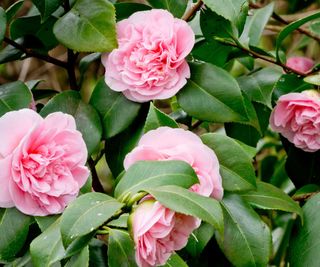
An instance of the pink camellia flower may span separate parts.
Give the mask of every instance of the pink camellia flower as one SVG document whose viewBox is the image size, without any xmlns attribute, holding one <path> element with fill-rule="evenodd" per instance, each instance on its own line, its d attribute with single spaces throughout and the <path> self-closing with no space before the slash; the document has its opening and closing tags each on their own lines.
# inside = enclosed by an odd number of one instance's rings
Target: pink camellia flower
<svg viewBox="0 0 320 267">
<path fill-rule="evenodd" d="M 301 57 L 297 56 L 295 57 L 291 57 L 287 59 L 286 66 L 287 66 L 297 71 L 299 71 L 303 73 L 306 73 L 313 68 L 314 64 L 314 62 L 312 59 L 305 57 Z"/>
<path fill-rule="evenodd" d="M 71 116 L 60 112 L 56 112 L 49 115 L 44 119 L 34 111 L 30 109 L 21 109 L 23 110 L 8 112 L 0 118 L 0 171 L 0 207 L 15 207 L 25 214 L 40 216 L 61 213 L 69 202 L 76 198 L 79 192 L 80 187 L 85 183 L 89 175 L 89 171 L 85 165 L 87 157 L 87 149 L 80 132 L 76 130 L 75 119 Z"/>
<path fill-rule="evenodd" d="M 186 79 L 190 77 L 190 70 L 185 58 L 190 52 L 194 44 L 195 40 L 194 34 L 191 28 L 185 21 L 175 18 L 167 11 L 159 9 L 152 9 L 154 10 L 136 12 L 128 18 L 117 23 L 117 34 L 119 47 L 111 52 L 102 56 L 102 62 L 105 67 L 105 82 L 114 91 L 122 92 L 128 99 L 138 102 L 145 102 L 154 99 L 164 99 L 169 98 L 176 94 L 186 83 Z"/>
<path fill-rule="evenodd" d="M 192 191 L 204 196 L 211 196 L 217 199 L 222 199 L 223 191 L 221 177 L 219 171 L 219 162 L 214 152 L 210 148 L 203 144 L 200 138 L 192 132 L 181 129 L 165 127 L 159 127 L 158 129 L 150 131 L 143 136 L 140 140 L 137 147 L 134 149 L 125 157 L 124 164 L 125 169 L 128 169 L 131 165 L 140 160 L 181 160 L 190 164 L 195 171 L 199 179 L 200 183 L 192 186 Z"/>
<path fill-rule="evenodd" d="M 137 147 L 127 155 L 124 161 L 124 167 L 127 169 L 136 162 L 142 160 L 181 160 L 190 164 L 195 171 L 199 179 L 199 183 L 192 186 L 190 190 L 204 196 L 210 196 L 220 200 L 223 196 L 223 191 L 221 177 L 219 171 L 219 162 L 214 152 L 208 147 L 204 145 L 199 137 L 191 132 L 180 129 L 175 129 L 167 127 L 161 127 L 145 134 L 140 140 Z M 189 235 L 199 226 L 201 221 L 199 219 L 174 212 L 158 203 L 150 200 L 151 196 L 146 196 L 139 205 L 133 216 L 133 236 L 136 247 L 136 261 L 140 267 L 146 267 L 164 264 L 173 252 L 182 248 L 186 245 Z"/>
<path fill-rule="evenodd" d="M 130 220 L 135 243 L 137 248 L 136 251 L 136 261 L 139 267 L 147 267 L 164 265 L 174 251 L 182 249 L 187 243 L 189 237 L 193 230 L 200 226 L 194 217 L 174 212 L 171 210 L 162 206 L 158 201 L 150 200 L 146 201 L 142 202 L 131 216 Z"/>
<path fill-rule="evenodd" d="M 270 124 L 272 129 L 280 133 L 298 148 L 308 152 L 314 152 L 320 149 L 320 95 L 317 91 L 311 90 L 300 93 L 291 93 L 281 96 L 278 101 L 277 104 L 272 112 L 270 119 Z"/>
</svg>

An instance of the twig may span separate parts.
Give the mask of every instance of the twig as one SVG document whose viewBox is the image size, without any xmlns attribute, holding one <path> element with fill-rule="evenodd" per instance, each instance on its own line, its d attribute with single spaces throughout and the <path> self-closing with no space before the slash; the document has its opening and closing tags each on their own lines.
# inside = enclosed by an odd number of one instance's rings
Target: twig
<svg viewBox="0 0 320 267">
<path fill-rule="evenodd" d="M 316 35 L 309 31 L 302 28 L 298 28 L 295 30 L 305 35 L 310 37 L 319 42 L 320 42 L 320 37 Z M 287 21 L 276 13 L 274 11 L 271 16 L 277 21 L 281 23 L 287 25 L 291 23 Z M 262 7 L 261 6 L 253 3 L 250 3 L 250 7 L 254 9 L 258 9 Z"/>
<path fill-rule="evenodd" d="M 87 161 L 91 171 L 92 179 L 92 186 L 94 190 L 94 191 L 99 192 L 104 192 L 104 189 L 99 179 L 95 166 L 93 159 L 90 156 Z"/>
<path fill-rule="evenodd" d="M 188 9 L 184 15 L 183 15 L 182 19 L 186 21 L 189 21 L 194 15 L 201 7 L 203 5 L 203 1 L 202 0 L 198 0 L 189 10 Z"/>
<path fill-rule="evenodd" d="M 198 120 L 196 122 L 191 125 L 190 130 L 194 130 L 200 126 L 203 122 L 204 121 Z"/>
<path fill-rule="evenodd" d="M 296 201 L 305 201 L 317 194 L 320 192 L 312 192 L 310 193 L 306 193 L 301 195 L 293 196 L 292 199 Z"/>
<path fill-rule="evenodd" d="M 77 81 L 75 73 L 75 68 L 76 56 L 71 49 L 69 49 L 67 50 L 68 56 L 68 66 L 67 70 L 69 78 L 69 82 L 71 90 L 79 90 L 79 88 L 77 84 Z"/>
<path fill-rule="evenodd" d="M 26 54 L 26 56 L 30 57 L 34 57 L 42 60 L 47 62 L 61 67 L 67 69 L 68 67 L 68 66 L 67 62 L 62 61 L 52 57 L 48 55 L 44 55 L 37 52 L 31 49 L 27 48 L 11 39 L 7 37 L 4 37 L 4 41 L 8 44 L 20 50 Z"/>
</svg>

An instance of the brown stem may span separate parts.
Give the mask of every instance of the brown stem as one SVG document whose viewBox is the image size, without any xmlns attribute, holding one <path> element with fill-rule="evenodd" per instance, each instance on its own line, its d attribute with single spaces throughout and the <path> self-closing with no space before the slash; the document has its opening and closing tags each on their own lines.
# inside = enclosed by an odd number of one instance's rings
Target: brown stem
<svg viewBox="0 0 320 267">
<path fill-rule="evenodd" d="M 249 55 L 255 58 L 259 58 L 260 59 L 276 65 L 280 66 L 287 72 L 291 72 L 304 77 L 305 76 L 306 76 L 313 72 L 304 73 L 291 68 L 282 63 L 275 60 L 271 58 L 261 55 L 260 54 L 256 52 L 246 48 L 242 46 L 240 46 L 234 43 L 223 40 L 217 39 L 217 41 L 222 42 L 222 43 L 230 46 L 235 47 L 239 49 Z"/>
<path fill-rule="evenodd" d="M 190 9 L 186 11 L 186 12 L 181 19 L 186 20 L 184 21 L 189 21 L 194 15 L 201 7 L 203 5 L 203 1 L 199 0 L 190 8 Z"/>
<path fill-rule="evenodd" d="M 75 73 L 75 68 L 76 56 L 71 49 L 69 49 L 67 50 L 68 56 L 68 66 L 67 70 L 69 78 L 69 82 L 71 90 L 79 90 L 77 83 L 77 81 Z"/>
<path fill-rule="evenodd" d="M 48 55 L 45 55 L 38 53 L 35 51 L 31 49 L 27 48 L 11 39 L 7 37 L 4 37 L 4 41 L 8 44 L 20 50 L 26 54 L 26 56 L 30 57 L 34 57 L 45 61 L 52 64 L 59 66 L 66 69 L 68 68 L 68 66 L 67 62 L 62 61 L 52 57 Z"/>
<path fill-rule="evenodd" d="M 92 186 L 94 190 L 94 191 L 99 192 L 104 192 L 104 189 L 99 179 L 95 166 L 93 159 L 90 156 L 87 161 L 91 171 L 92 179 Z"/>
<path fill-rule="evenodd" d="M 200 126 L 203 122 L 204 121 L 198 120 L 196 122 L 191 125 L 190 130 L 194 130 Z"/>
<path fill-rule="evenodd" d="M 310 193 L 306 193 L 301 195 L 295 196 L 292 197 L 293 200 L 298 201 L 305 201 L 317 194 L 320 192 L 312 192 Z"/>
</svg>

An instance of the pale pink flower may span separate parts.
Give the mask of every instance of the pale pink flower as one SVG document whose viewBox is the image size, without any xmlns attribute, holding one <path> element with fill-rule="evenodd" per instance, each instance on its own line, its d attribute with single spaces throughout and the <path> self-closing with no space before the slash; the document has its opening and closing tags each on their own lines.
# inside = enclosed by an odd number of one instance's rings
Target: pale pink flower
<svg viewBox="0 0 320 267">
<path fill-rule="evenodd" d="M 275 131 L 280 133 L 298 148 L 308 152 L 314 152 L 320 149 L 320 94 L 315 91 L 311 90 L 309 91 L 305 91 L 301 93 L 291 93 L 281 96 L 278 101 L 277 104 L 271 114 L 270 121 L 271 128 Z"/>
<path fill-rule="evenodd" d="M 175 212 L 163 206 L 157 201 L 151 200 L 143 201 L 131 216 L 132 229 L 134 241 L 136 245 L 136 261 L 139 267 L 147 267 L 164 265 L 174 251 L 182 249 L 187 243 L 190 235 L 199 225 L 197 219 L 193 217 Z"/>
<path fill-rule="evenodd" d="M 136 162 L 142 160 L 181 160 L 187 162 L 195 171 L 199 179 L 199 183 L 192 186 L 190 190 L 204 196 L 210 196 L 220 200 L 223 196 L 223 191 L 221 177 L 219 171 L 219 162 L 214 152 L 208 147 L 204 145 L 199 137 L 193 133 L 182 129 L 175 129 L 167 127 L 161 127 L 144 134 L 135 149 L 127 155 L 124 161 L 124 167 L 127 169 Z M 201 221 L 197 218 L 174 212 L 155 201 L 150 200 L 150 195 L 142 200 L 134 214 L 133 225 L 133 235 L 136 247 L 136 258 L 137 262 L 140 267 L 146 267 L 164 264 L 175 250 L 179 250 L 185 246 L 189 236 L 195 229 L 199 227 Z"/>
<path fill-rule="evenodd" d="M 313 68 L 314 64 L 314 61 L 311 59 L 307 57 L 297 56 L 293 57 L 291 57 L 287 59 L 286 66 L 287 66 L 297 71 L 299 71 L 303 73 L 306 73 Z"/>
<path fill-rule="evenodd" d="M 199 179 L 200 183 L 192 186 L 192 191 L 204 196 L 211 196 L 217 199 L 222 199 L 223 195 L 222 181 L 219 171 L 219 162 L 214 152 L 210 148 L 203 144 L 200 138 L 192 132 L 181 129 L 165 127 L 159 127 L 158 129 L 150 131 L 142 136 L 136 148 L 135 148 L 125 157 L 124 164 L 125 169 L 128 169 L 131 165 L 140 160 L 181 160 L 190 164 L 195 171 Z"/>
<path fill-rule="evenodd" d="M 118 48 L 102 56 L 102 62 L 105 67 L 105 82 L 114 91 L 122 92 L 128 99 L 138 102 L 145 102 L 154 99 L 165 99 L 174 96 L 186 83 L 186 79 L 190 77 L 190 70 L 185 58 L 190 52 L 194 44 L 195 40 L 194 34 L 191 28 L 185 21 L 175 18 L 167 11 L 159 9 L 152 9 L 154 10 L 136 12 L 128 18 L 117 23 Z"/>
<path fill-rule="evenodd" d="M 25 214 L 40 216 L 61 213 L 69 202 L 75 199 L 79 192 L 79 190 L 86 181 L 89 175 L 88 169 L 85 165 L 87 157 L 87 149 L 80 132 L 76 130 L 75 119 L 71 116 L 60 112 L 56 112 L 49 115 L 44 119 L 34 111 L 30 109 L 24 109 L 17 111 L 12 111 L 7 113 L 0 118 L 0 171 L 0 207 L 15 207 Z"/>
</svg>

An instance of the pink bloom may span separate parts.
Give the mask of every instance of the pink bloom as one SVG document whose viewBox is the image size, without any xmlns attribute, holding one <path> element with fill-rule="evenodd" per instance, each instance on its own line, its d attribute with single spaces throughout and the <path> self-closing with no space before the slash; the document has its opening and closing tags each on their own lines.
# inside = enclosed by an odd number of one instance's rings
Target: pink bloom
<svg viewBox="0 0 320 267">
<path fill-rule="evenodd" d="M 320 149 L 320 94 L 315 91 L 311 90 L 309 91 L 305 91 L 301 93 L 290 93 L 280 97 L 270 117 L 270 123 L 273 130 L 279 132 L 298 148 L 308 152 L 314 152 Z"/>
<path fill-rule="evenodd" d="M 131 165 L 140 160 L 181 160 L 190 164 L 195 171 L 199 179 L 200 183 L 193 186 L 189 189 L 203 196 L 211 196 L 217 199 L 222 199 L 223 195 L 223 191 L 221 179 L 219 172 L 219 163 L 215 154 L 211 149 L 204 145 L 199 137 L 191 132 L 180 129 L 174 129 L 167 127 L 161 127 L 147 133 L 141 138 L 137 147 L 127 155 L 124 161 L 124 166 L 127 170 Z M 136 246 L 136 259 L 139 266 L 142 267 L 161 265 L 165 263 L 173 252 L 182 248 L 186 245 L 189 236 L 200 224 L 200 219 L 174 212 L 155 201 L 150 201 L 150 195 L 142 200 L 134 214 L 133 225 L 133 235 Z"/>
<path fill-rule="evenodd" d="M 51 214 L 61 213 L 69 202 L 76 198 L 79 192 L 80 187 L 86 182 L 89 172 L 85 165 L 87 156 L 87 149 L 80 132 L 76 130 L 75 120 L 72 116 L 58 112 L 53 113 L 49 115 L 44 119 L 34 111 L 30 109 L 21 109 L 23 110 L 9 112 L 0 118 L 0 171 L 0 207 L 15 207 L 25 214 L 40 216 Z"/>
<path fill-rule="evenodd" d="M 203 144 L 200 138 L 191 132 L 180 129 L 175 129 L 167 127 L 161 127 L 145 134 L 140 140 L 137 147 L 130 152 L 126 157 L 124 161 L 124 166 L 127 170 L 131 165 L 140 160 L 181 160 L 190 164 L 195 171 L 199 179 L 200 183 L 192 186 L 191 190 L 205 196 L 211 196 L 217 199 L 222 199 L 223 195 L 223 191 L 221 177 L 219 171 L 219 162 L 214 152 L 210 148 Z"/>
<path fill-rule="evenodd" d="M 298 57 L 291 57 L 287 59 L 286 65 L 291 68 L 297 71 L 299 71 L 303 73 L 305 73 L 312 69 L 314 65 L 314 61 L 312 59 L 305 57 L 300 57 L 296 56 Z"/>
<path fill-rule="evenodd" d="M 138 102 L 145 102 L 154 99 L 164 99 L 169 98 L 176 94 L 186 83 L 186 79 L 190 77 L 190 70 L 185 58 L 190 53 L 195 41 L 194 33 L 185 21 L 175 18 L 168 12 L 164 10 L 154 9 L 149 11 L 136 12 L 127 19 L 120 21 L 117 25 L 117 31 L 119 47 L 111 52 L 102 56 L 102 62 L 105 67 L 105 82 L 114 91 L 122 92 L 128 99 Z"/>
<path fill-rule="evenodd" d="M 140 204 L 132 215 L 132 228 L 134 239 L 136 246 L 136 261 L 139 267 L 146 267 L 164 265 L 174 251 L 182 249 L 187 243 L 189 236 L 195 228 L 196 229 L 199 225 L 197 219 L 191 216 L 173 212 L 173 211 L 163 206 L 157 201 L 151 200 L 147 200 Z"/>
</svg>

